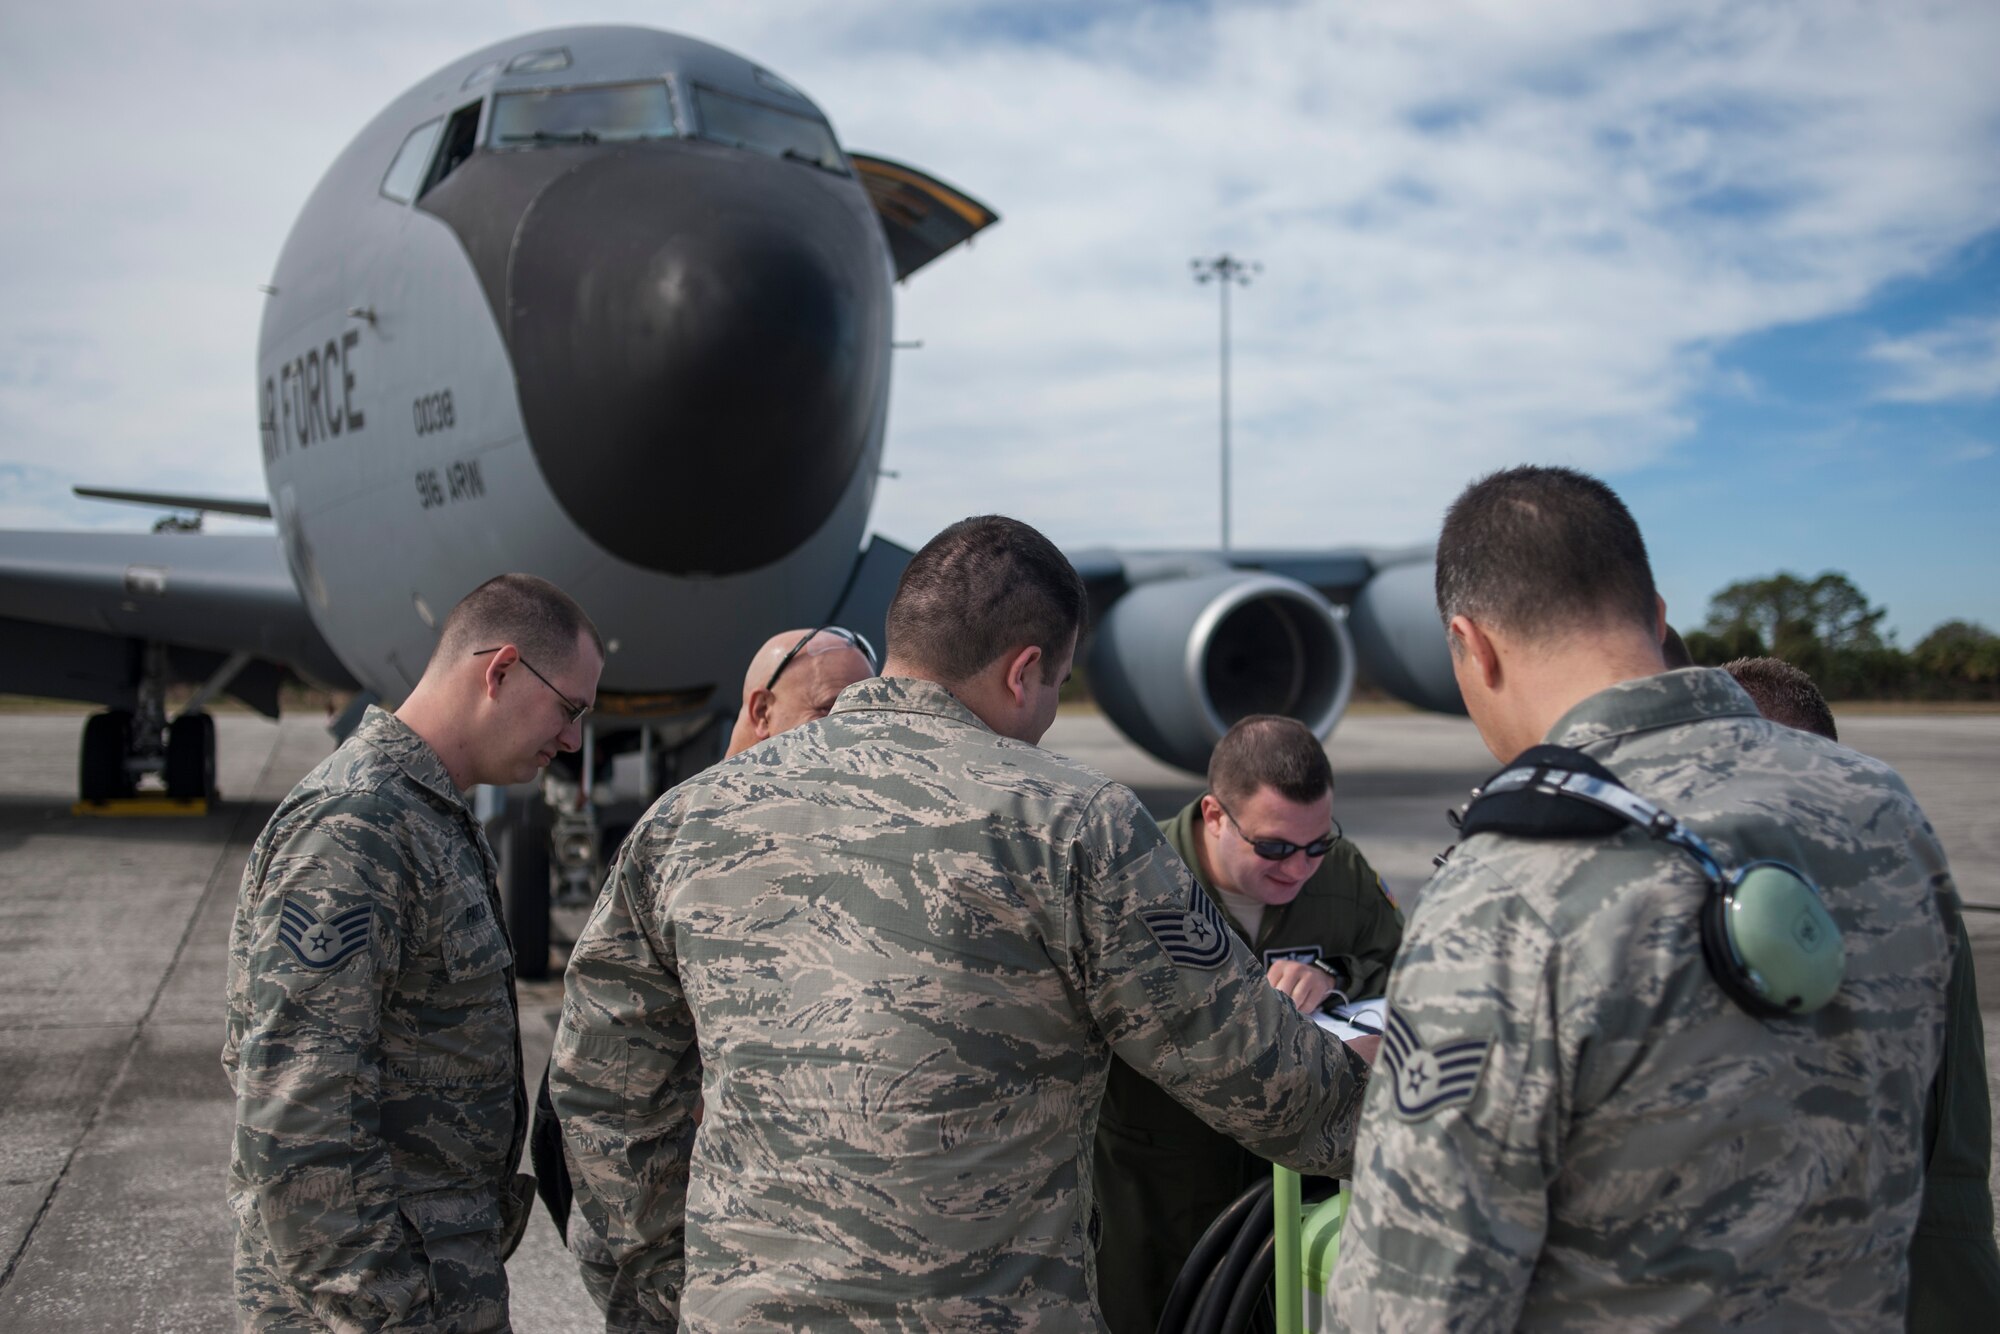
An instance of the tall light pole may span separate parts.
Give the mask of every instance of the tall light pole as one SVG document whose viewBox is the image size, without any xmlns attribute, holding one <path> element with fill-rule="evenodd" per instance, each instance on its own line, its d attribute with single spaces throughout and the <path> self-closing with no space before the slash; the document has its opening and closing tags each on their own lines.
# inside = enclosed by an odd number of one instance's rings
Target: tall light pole
<svg viewBox="0 0 2000 1334">
<path fill-rule="evenodd" d="M 1221 419 L 1220 442 L 1221 479 L 1221 549 L 1226 555 L 1230 549 L 1230 468 L 1229 445 L 1230 419 L 1229 394 L 1230 289 L 1234 286 L 1247 287 L 1262 267 L 1258 262 L 1240 260 L 1226 252 L 1212 259 L 1195 258 L 1190 261 L 1191 271 L 1197 284 L 1216 283 L 1220 289 L 1221 303 L 1220 347 Z"/>
</svg>

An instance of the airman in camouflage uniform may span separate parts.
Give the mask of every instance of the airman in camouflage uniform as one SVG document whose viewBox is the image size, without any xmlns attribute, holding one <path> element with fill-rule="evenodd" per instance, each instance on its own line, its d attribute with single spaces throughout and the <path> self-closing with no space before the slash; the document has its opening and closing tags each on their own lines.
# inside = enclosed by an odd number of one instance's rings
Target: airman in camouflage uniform
<svg viewBox="0 0 2000 1334">
<path fill-rule="evenodd" d="M 1971 945 L 1962 916 L 1956 924 L 1943 1055 L 1931 1084 L 1925 1124 L 1925 1185 L 1910 1256 L 1911 1286 L 1908 1327 L 1912 1334 L 1985 1334 L 2000 1312 L 2000 1248 L 1996 1248 L 1990 1177 L 1992 1122 L 1983 1031 Z M 1837 741 L 1837 726 L 1827 702 L 1809 676 L 1783 660 L 1766 657 L 1734 660 L 1724 666 L 1766 718 Z"/>
<path fill-rule="evenodd" d="M 1382 995 L 1401 936 L 1402 921 L 1368 860 L 1339 830 L 1333 816 L 1333 775 L 1320 738 L 1294 719 L 1258 715 L 1234 723 L 1210 759 L 1209 791 L 1163 824 L 1161 833 L 1267 970 L 1267 980 L 1305 1014 L 1342 1001 Z M 1249 1187 L 1271 1182 L 1271 1164 L 1214 1131 L 1122 1061 L 1113 1063 L 1096 1133 L 1093 1184 L 1106 1223 L 1097 1258 L 1099 1304 L 1113 1334 L 1154 1334 L 1178 1276 L 1209 1225 Z M 1292 847 L 1289 854 L 1271 859 L 1256 851 L 1260 841 L 1267 852 Z"/>
<path fill-rule="evenodd" d="M 527 671 L 514 644 L 481 660 L 457 651 L 467 634 L 484 638 L 478 612 L 508 609 L 521 589 L 489 585 L 469 596 L 471 625 L 447 624 L 432 666 L 400 716 L 371 707 L 353 736 L 295 787 L 258 838 L 246 869 L 230 939 L 224 1067 L 236 1090 L 236 1125 L 228 1192 L 237 1232 L 235 1283 L 242 1328 L 261 1331 L 417 1329 L 467 1333 L 509 1328 L 504 1258 L 526 1224 L 533 1179 L 516 1174 L 526 1122 L 512 956 L 502 923 L 492 851 L 461 790 L 470 781 L 519 781 L 548 754 L 575 747 L 578 719 Z M 589 697 L 602 656 L 572 638 L 572 662 L 544 652 L 544 668 Z M 494 695 L 478 710 L 453 697 L 454 676 L 494 681 Z M 556 593 L 540 581 L 524 582 L 530 601 Z"/>
<path fill-rule="evenodd" d="M 1092 1131 L 1114 1052 L 1256 1152 L 1313 1172 L 1346 1164 L 1365 1066 L 1295 1011 L 1220 918 L 1129 790 L 1032 744 L 1049 724 L 1082 609 L 1080 581 L 1061 624 L 988 660 L 999 666 L 947 686 L 912 675 L 903 618 L 938 568 L 964 573 L 934 551 L 1028 535 L 1060 563 L 1041 535 L 1007 520 L 966 520 L 918 553 L 890 614 L 888 676 L 847 687 L 831 713 L 703 773 L 661 799 L 629 836 L 571 959 L 551 1083 L 577 1192 L 571 1242 L 612 1329 L 882 1329 L 1102 1330 L 1093 1299 Z M 1019 581 L 1004 564 L 970 587 L 940 591 L 960 607 L 988 607 Z M 1003 670 L 1015 704 L 994 703 Z"/>
<path fill-rule="evenodd" d="M 1918 1211 L 1925 1092 L 1939 1056 L 1956 897 L 1941 848 L 1902 782 L 1882 764 L 1764 719 L 1725 672 L 1695 669 L 1659 674 L 1657 605 L 1637 528 L 1608 488 L 1563 469 L 1517 469 L 1477 484 L 1452 508 L 1439 549 L 1439 594 L 1466 703 L 1495 757 L 1510 759 L 1536 740 L 1583 750 L 1639 795 L 1682 819 L 1730 864 L 1777 858 L 1811 876 L 1845 938 L 1846 978 L 1830 1005 L 1804 1016 L 1757 1020 L 1730 1000 L 1704 966 L 1698 915 L 1709 889 L 1693 861 L 1636 830 L 1580 840 L 1479 833 L 1461 842 L 1418 900 L 1389 991 L 1390 1033 L 1365 1115 L 1354 1195 L 1333 1285 L 1341 1325 L 1357 1330 L 1900 1329 L 1908 1293 L 1905 1256 Z M 1481 577 L 1523 578 L 1563 620 L 1539 623 Z"/>
</svg>

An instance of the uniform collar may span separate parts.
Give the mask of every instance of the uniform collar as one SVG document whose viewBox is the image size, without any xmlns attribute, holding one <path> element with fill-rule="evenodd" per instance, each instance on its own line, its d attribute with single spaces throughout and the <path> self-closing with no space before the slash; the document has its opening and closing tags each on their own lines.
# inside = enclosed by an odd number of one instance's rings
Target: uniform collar
<svg viewBox="0 0 2000 1334">
<path fill-rule="evenodd" d="M 370 705 L 354 735 L 375 749 L 413 782 L 456 806 L 471 810 L 466 799 L 453 782 L 441 758 L 425 740 L 394 714 L 378 706 Z"/>
<path fill-rule="evenodd" d="M 906 677 L 872 677 L 847 686 L 837 698 L 831 711 L 833 715 L 878 711 L 921 714 L 938 717 L 987 731 L 992 730 L 943 685 L 925 679 Z"/>
<path fill-rule="evenodd" d="M 1200 819 L 1200 798 L 1196 798 L 1161 827 L 1170 844 L 1186 865 L 1203 890 L 1214 892 L 1214 887 L 1204 874 L 1198 850 L 1198 835 L 1196 825 Z"/>
<path fill-rule="evenodd" d="M 1591 695 L 1563 714 L 1544 739 L 1549 744 L 1578 748 L 1614 738 L 1710 718 L 1759 715 L 1754 702 L 1725 670 L 1691 667 L 1621 682 Z"/>
</svg>

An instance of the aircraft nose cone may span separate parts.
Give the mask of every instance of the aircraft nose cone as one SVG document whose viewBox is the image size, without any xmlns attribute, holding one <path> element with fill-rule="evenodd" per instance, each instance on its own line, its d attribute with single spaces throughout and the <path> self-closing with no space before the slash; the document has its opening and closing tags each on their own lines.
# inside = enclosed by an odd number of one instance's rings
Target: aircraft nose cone
<svg viewBox="0 0 2000 1334">
<path fill-rule="evenodd" d="M 676 154 L 667 171 L 656 153 L 618 153 L 585 164 L 551 182 L 521 219 L 507 270 L 508 333 L 525 424 L 545 477 L 565 511 L 602 546 L 633 564 L 662 572 L 727 574 L 766 565 L 788 554 L 827 520 L 863 458 L 878 411 L 889 335 L 889 287 L 878 227 L 859 189 L 812 166 L 717 150 Z"/>
</svg>

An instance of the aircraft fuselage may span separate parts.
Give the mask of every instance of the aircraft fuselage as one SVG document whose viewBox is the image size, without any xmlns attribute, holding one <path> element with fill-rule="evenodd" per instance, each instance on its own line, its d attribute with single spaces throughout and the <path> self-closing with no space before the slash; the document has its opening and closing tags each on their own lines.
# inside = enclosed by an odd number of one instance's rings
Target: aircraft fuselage
<svg viewBox="0 0 2000 1334">
<path fill-rule="evenodd" d="M 356 678 L 386 699 L 400 699 L 423 670 L 441 618 L 464 592 L 504 569 L 543 574 L 579 598 L 612 644 L 601 692 L 687 704 L 711 688 L 727 697 L 754 647 L 773 630 L 825 618 L 852 572 L 878 475 L 887 402 L 893 271 L 881 225 L 816 106 L 753 63 L 691 39 L 643 29 L 590 28 L 537 33 L 476 52 L 430 76 L 378 115 L 336 160 L 305 206 L 277 262 L 259 339 L 257 399 L 266 478 L 288 561 L 315 624 Z"/>
</svg>

